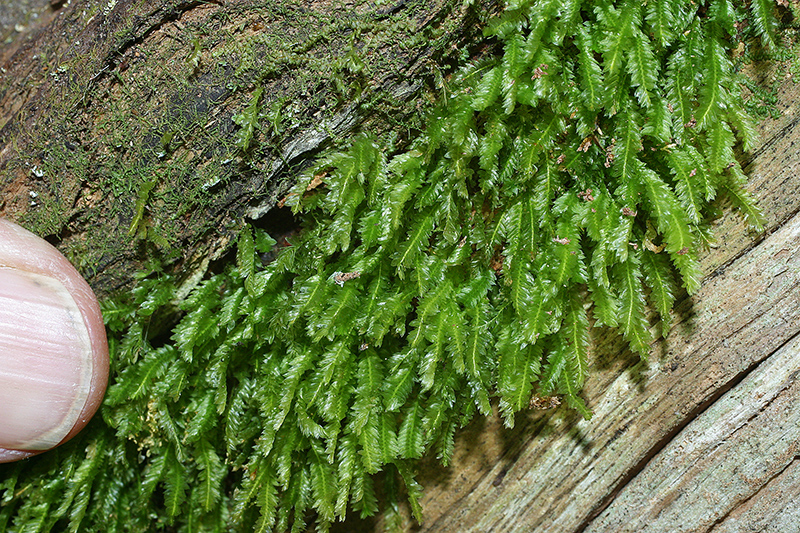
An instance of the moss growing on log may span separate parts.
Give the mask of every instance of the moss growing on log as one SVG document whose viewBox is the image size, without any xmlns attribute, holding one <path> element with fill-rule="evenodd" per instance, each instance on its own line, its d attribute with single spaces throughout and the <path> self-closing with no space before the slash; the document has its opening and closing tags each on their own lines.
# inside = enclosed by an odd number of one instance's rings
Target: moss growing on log
<svg viewBox="0 0 800 533">
<path fill-rule="evenodd" d="M 744 21 L 764 44 L 774 41 L 771 1 L 754 1 L 742 7 L 723 0 L 692 4 L 676 0 L 638 1 L 516 0 L 489 21 L 484 32 L 495 49 L 466 64 L 442 86 L 442 98 L 425 113 L 424 129 L 401 140 L 390 128 L 344 142 L 302 173 L 293 188 L 274 196 L 300 216 L 305 230 L 279 248 L 263 229 L 246 226 L 238 234 L 237 259 L 201 281 L 186 297 L 176 276 L 165 273 L 142 279 L 127 297 L 105 302 L 115 376 L 99 418 L 82 436 L 30 464 L 2 467 L 0 526 L 120 530 L 302 531 L 312 519 L 321 531 L 353 511 L 367 516 L 380 511 L 374 475 L 384 472 L 383 497 L 389 525 L 403 491 L 420 520 L 414 462 L 430 450 L 448 462 L 455 432 L 477 414 L 490 414 L 495 399 L 508 426 L 517 412 L 559 398 L 587 418 L 592 414 L 579 395 L 591 365 L 587 332 L 591 311 L 597 324 L 617 328 L 636 352 L 646 357 L 651 337 L 646 305 L 656 308 L 666 329 L 677 291 L 698 289 L 697 249 L 712 241 L 711 223 L 722 203 L 731 203 L 756 228 L 761 217 L 743 188 L 744 176 L 732 152 L 737 139 L 747 149 L 753 138 L 730 53 Z M 213 166 L 233 158 L 246 171 L 267 172 L 271 153 L 294 119 L 289 101 L 263 99 L 275 68 L 307 63 L 289 51 L 277 61 L 254 53 L 239 65 L 219 64 L 240 99 L 230 142 L 206 158 Z M 125 230 L 170 242 L 144 211 L 168 204 L 163 187 L 194 160 L 189 141 L 216 118 L 198 110 L 153 128 L 145 146 L 154 167 Z M 363 95 L 373 76 L 364 60 L 364 45 L 331 67 L 340 83 L 331 94 Z M 183 73 L 174 82 L 192 84 L 198 65 L 231 52 L 197 36 L 184 41 Z M 149 336 L 152 318 L 176 311 L 182 315 L 168 339 Z M 275 43 L 254 37 L 235 46 L 270 48 Z M 135 183 L 146 176 L 120 176 L 113 183 Z M 122 147 L 131 140 L 109 123 Z M 163 160 L 176 172 L 159 174 Z"/>
</svg>

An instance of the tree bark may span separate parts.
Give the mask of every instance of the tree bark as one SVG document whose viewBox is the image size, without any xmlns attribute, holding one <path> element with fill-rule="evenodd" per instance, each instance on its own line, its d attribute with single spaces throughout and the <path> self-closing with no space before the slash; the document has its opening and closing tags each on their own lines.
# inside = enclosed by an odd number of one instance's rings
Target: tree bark
<svg viewBox="0 0 800 533">
<path fill-rule="evenodd" d="M 228 249 L 244 219 L 264 220 L 278 232 L 289 217 L 276 213 L 275 205 L 297 177 L 323 150 L 358 132 L 394 132 L 399 144 L 419 126 L 417 109 L 426 105 L 455 60 L 479 52 L 480 34 L 474 13 L 452 0 L 332 1 L 301 2 L 225 0 L 195 1 L 104 0 L 45 4 L 22 33 L 4 30 L 13 37 L 0 48 L 0 188 L 0 215 L 12 218 L 56 244 L 77 266 L 101 296 L 130 285 L 136 273 L 161 267 L 175 272 L 190 286 Z M 251 141 L 238 141 L 241 128 L 232 119 L 249 107 L 259 88 L 263 90 L 256 103 L 261 114 Z"/>
</svg>

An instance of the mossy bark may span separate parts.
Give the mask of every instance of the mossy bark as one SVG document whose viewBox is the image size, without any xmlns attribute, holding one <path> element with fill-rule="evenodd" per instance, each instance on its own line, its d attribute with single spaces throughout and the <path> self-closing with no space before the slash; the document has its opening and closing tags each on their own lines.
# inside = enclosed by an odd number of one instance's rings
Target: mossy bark
<svg viewBox="0 0 800 533">
<path fill-rule="evenodd" d="M 243 221 L 276 219 L 275 207 L 297 175 L 327 148 L 360 131 L 393 132 L 400 144 L 420 127 L 419 110 L 440 92 L 451 65 L 484 51 L 477 11 L 452 0 L 320 1 L 295 4 L 278 1 L 192 1 L 98 0 L 46 4 L 24 31 L 14 34 L 0 47 L 0 182 L 0 215 L 12 218 L 56 244 L 77 265 L 101 296 L 130 285 L 135 274 L 162 267 L 179 272 L 188 285 L 200 278 L 214 260 L 225 254 Z M 253 138 L 244 142 L 234 117 L 248 108 L 260 87 Z"/>
</svg>

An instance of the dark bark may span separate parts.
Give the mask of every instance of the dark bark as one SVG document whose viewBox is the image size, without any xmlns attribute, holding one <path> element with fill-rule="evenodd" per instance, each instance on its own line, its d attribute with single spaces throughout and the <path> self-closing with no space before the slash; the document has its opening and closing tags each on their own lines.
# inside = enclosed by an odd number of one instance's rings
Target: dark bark
<svg viewBox="0 0 800 533">
<path fill-rule="evenodd" d="M 71 258 L 101 296 L 130 285 L 136 273 L 159 267 L 179 272 L 184 280 L 198 279 L 228 249 L 244 219 L 276 219 L 275 206 L 295 178 L 325 150 L 358 132 L 395 132 L 399 144 L 420 127 L 418 112 L 441 87 L 441 80 L 457 61 L 480 52 L 480 33 L 474 12 L 451 0 L 423 0 L 289 3 L 280 1 L 184 1 L 106 0 L 48 4 L 24 33 L 16 32 L 0 51 L 0 185 L 2 189 L 0 215 L 10 217 L 54 243 Z M 260 125 L 245 151 L 235 143 L 240 129 L 232 118 L 246 109 L 258 86 L 262 88 Z"/>
</svg>

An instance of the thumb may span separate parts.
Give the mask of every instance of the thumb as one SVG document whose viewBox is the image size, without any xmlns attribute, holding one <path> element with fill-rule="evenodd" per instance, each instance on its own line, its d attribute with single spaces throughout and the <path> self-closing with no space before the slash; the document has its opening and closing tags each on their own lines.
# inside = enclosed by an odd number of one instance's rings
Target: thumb
<svg viewBox="0 0 800 533">
<path fill-rule="evenodd" d="M 47 242 L 6 219 L 0 218 L 0 463 L 12 461 L 40 453 L 69 440 L 86 425 L 99 406 L 106 387 L 108 376 L 108 348 L 102 318 L 97 300 L 89 286 L 63 255 Z"/>
</svg>

